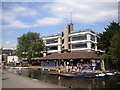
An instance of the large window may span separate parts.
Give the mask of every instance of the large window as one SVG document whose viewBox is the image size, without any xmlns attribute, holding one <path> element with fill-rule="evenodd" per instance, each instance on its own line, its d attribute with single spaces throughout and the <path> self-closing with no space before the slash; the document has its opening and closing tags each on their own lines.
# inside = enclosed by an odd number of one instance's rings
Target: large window
<svg viewBox="0 0 120 90">
<path fill-rule="evenodd" d="M 82 40 L 86 40 L 86 38 L 87 40 L 86 35 L 79 35 L 75 36 L 72 36 L 72 41 Z"/>
<path fill-rule="evenodd" d="M 46 40 L 46 43 L 49 44 L 54 43 L 58 43 L 58 38 L 54 38 L 56 39 L 50 39 Z"/>
<path fill-rule="evenodd" d="M 91 35 L 91 40 L 94 41 L 95 41 L 95 36 L 93 35 Z"/>
<path fill-rule="evenodd" d="M 94 49 L 95 49 L 95 45 L 96 44 L 92 43 L 91 48 Z"/>
<path fill-rule="evenodd" d="M 48 46 L 48 50 L 58 50 L 58 46 Z"/>
<path fill-rule="evenodd" d="M 87 43 L 79 43 L 75 44 L 72 44 L 72 49 L 81 48 L 87 48 Z"/>
</svg>

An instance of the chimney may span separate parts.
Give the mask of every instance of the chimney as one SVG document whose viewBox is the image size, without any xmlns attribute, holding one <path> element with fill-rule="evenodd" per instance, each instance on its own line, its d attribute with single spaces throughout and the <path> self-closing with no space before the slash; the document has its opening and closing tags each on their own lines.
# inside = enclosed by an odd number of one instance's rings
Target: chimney
<svg viewBox="0 0 120 90">
<path fill-rule="evenodd" d="M 72 24 L 68 24 L 68 28 L 70 34 L 72 30 L 73 32 L 73 24 L 71 23 Z"/>
</svg>

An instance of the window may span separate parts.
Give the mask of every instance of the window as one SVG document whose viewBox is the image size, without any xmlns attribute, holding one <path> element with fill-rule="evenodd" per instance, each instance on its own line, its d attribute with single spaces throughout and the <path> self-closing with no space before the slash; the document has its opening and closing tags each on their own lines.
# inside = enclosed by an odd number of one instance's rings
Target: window
<svg viewBox="0 0 120 90">
<path fill-rule="evenodd" d="M 68 39 L 69 43 L 71 41 L 69 36 Z"/>
<path fill-rule="evenodd" d="M 54 38 L 56 39 L 50 39 L 46 40 L 46 43 L 49 44 L 54 43 L 58 43 L 58 38 Z"/>
<path fill-rule="evenodd" d="M 87 43 L 79 43 L 75 44 L 72 44 L 72 49 L 81 48 L 87 48 Z"/>
<path fill-rule="evenodd" d="M 95 49 L 95 45 L 96 44 L 92 43 L 91 48 L 94 49 Z"/>
<path fill-rule="evenodd" d="M 95 36 L 93 35 L 91 35 L 91 40 L 94 41 L 95 41 Z"/>
<path fill-rule="evenodd" d="M 62 31 L 62 36 L 63 38 L 64 34 Z"/>
<path fill-rule="evenodd" d="M 72 41 L 82 40 L 86 40 L 86 38 L 87 40 L 86 35 L 77 35 L 79 36 L 74 36 L 72 37 Z"/>
<path fill-rule="evenodd" d="M 71 44 L 69 44 L 69 49 L 71 49 Z"/>
<path fill-rule="evenodd" d="M 58 46 L 48 46 L 48 50 L 58 50 Z"/>
<path fill-rule="evenodd" d="M 62 44 L 64 44 L 64 38 L 62 41 Z"/>
</svg>

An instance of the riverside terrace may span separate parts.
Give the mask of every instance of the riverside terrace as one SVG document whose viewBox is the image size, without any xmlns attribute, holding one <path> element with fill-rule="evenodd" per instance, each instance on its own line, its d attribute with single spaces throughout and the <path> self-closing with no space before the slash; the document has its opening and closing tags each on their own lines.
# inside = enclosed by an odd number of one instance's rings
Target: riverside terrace
<svg viewBox="0 0 120 90">
<path fill-rule="evenodd" d="M 48 55 L 45 57 L 35 59 L 31 61 L 33 66 L 36 65 L 42 67 L 40 68 L 44 67 L 47 67 L 49 69 L 56 69 L 56 67 L 60 66 L 64 68 L 61 69 L 65 69 L 64 67 L 69 66 L 75 66 L 79 67 L 81 66 L 83 70 L 94 70 L 92 69 L 97 70 L 102 70 L 103 67 L 101 66 L 103 66 L 101 62 L 100 61 L 98 53 L 97 55 L 96 52 L 73 52 L 71 53 L 56 53 Z M 46 68 L 42 68 L 44 69 Z"/>
</svg>

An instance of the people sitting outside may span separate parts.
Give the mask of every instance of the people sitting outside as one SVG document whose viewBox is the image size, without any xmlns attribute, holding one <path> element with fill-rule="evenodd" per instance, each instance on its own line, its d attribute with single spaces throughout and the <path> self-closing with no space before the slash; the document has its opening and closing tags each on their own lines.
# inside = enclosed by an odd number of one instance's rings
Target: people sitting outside
<svg viewBox="0 0 120 90">
<path fill-rule="evenodd" d="M 69 68 L 67 65 L 66 67 L 67 73 Z"/>
<path fill-rule="evenodd" d="M 59 74 L 61 71 L 61 67 L 59 65 L 58 70 Z"/>
<path fill-rule="evenodd" d="M 72 72 L 73 68 L 73 66 L 70 66 L 70 72 Z"/>
</svg>

